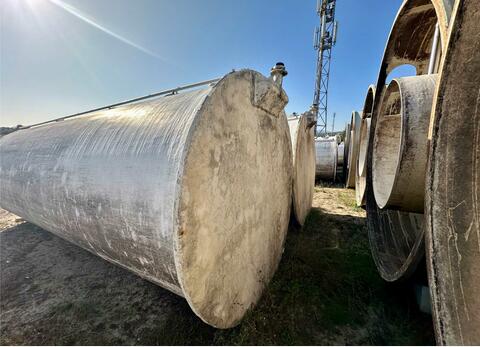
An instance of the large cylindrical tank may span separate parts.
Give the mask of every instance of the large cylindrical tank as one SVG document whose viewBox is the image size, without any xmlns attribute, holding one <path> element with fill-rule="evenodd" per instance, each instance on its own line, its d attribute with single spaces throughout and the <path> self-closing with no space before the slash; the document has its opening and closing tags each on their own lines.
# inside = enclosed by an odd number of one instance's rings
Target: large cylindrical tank
<svg viewBox="0 0 480 347">
<path fill-rule="evenodd" d="M 234 326 L 257 301 L 276 269 L 280 259 L 290 216 L 292 167 L 292 154 L 288 124 L 283 110 L 288 98 L 282 89 L 260 74 L 249 70 L 242 70 L 225 76 L 213 86 L 96 112 L 59 122 L 17 131 L 0 138 L 1 167 L 0 172 L 1 207 L 8 210 L 45 229 L 186 298 L 192 309 L 203 320 L 214 327 L 225 328 Z"/>
<path fill-rule="evenodd" d="M 434 103 L 436 107 L 432 113 L 430 151 L 427 175 L 425 206 L 427 261 L 432 302 L 432 309 L 438 345 L 480 345 L 480 88 L 480 2 L 476 0 L 457 1 L 451 26 L 452 31 L 440 72 L 440 78 Z"/>
<path fill-rule="evenodd" d="M 292 143 L 293 161 L 293 181 L 292 202 L 293 214 L 299 225 L 303 225 L 312 205 L 314 185 L 315 185 L 315 158 L 314 127 L 308 127 L 308 122 L 305 116 L 293 117 L 288 119 Z"/>
<path fill-rule="evenodd" d="M 326 180 L 335 181 L 336 177 L 337 164 L 338 156 L 338 147 L 336 139 L 333 137 L 329 138 L 318 138 L 315 140 L 316 160 L 316 168 L 315 172 L 318 179 Z"/>
</svg>

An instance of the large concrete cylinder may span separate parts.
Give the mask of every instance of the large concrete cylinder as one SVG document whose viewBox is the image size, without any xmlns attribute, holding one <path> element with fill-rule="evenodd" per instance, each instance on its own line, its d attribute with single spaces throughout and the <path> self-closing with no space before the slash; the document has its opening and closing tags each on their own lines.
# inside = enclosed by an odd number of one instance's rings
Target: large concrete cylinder
<svg viewBox="0 0 480 347">
<path fill-rule="evenodd" d="M 294 216 L 299 225 L 303 225 L 312 205 L 314 187 L 315 183 L 315 158 L 314 127 L 308 127 L 307 117 L 301 116 L 297 117 L 289 118 L 288 121 L 292 143 L 293 161 L 293 177 L 292 206 Z"/>
<path fill-rule="evenodd" d="M 355 187 L 356 195 L 356 202 L 357 206 L 365 206 L 366 200 L 365 196 L 367 168 L 366 162 L 367 156 L 368 146 L 370 131 L 371 118 L 364 118 L 361 125 L 360 130 L 359 148 L 359 152 L 357 162 L 357 167 Z"/>
<path fill-rule="evenodd" d="M 283 109 L 288 99 L 284 91 L 259 73 L 245 70 L 226 75 L 215 86 L 96 112 L 64 121 L 17 131 L 0 138 L 1 169 L 0 174 L 0 191 L 2 207 L 47 230 L 186 298 L 192 309 L 203 320 L 214 327 L 227 328 L 239 323 L 246 311 L 256 303 L 279 263 L 290 216 L 292 167 L 292 157 L 289 130 Z"/>
<path fill-rule="evenodd" d="M 438 345 L 480 345 L 480 0 L 465 0 L 457 2 L 452 21 L 450 39 L 440 71 L 440 77 L 435 100 L 436 107 L 432 114 L 430 154 L 427 174 L 426 197 L 426 241 L 427 259 L 434 323 Z"/>
<path fill-rule="evenodd" d="M 372 115 L 375 98 L 376 91 L 376 87 L 373 85 L 369 85 L 368 89 L 367 90 L 367 94 L 365 98 L 364 104 L 361 115 L 363 119 L 366 118 L 371 118 Z"/>
<path fill-rule="evenodd" d="M 342 173 L 343 173 L 342 178 L 343 182 L 346 182 L 348 175 L 348 166 L 349 156 L 350 142 L 351 130 L 351 126 L 348 122 L 345 129 L 344 154 L 343 161 L 344 161 Z"/>
<path fill-rule="evenodd" d="M 409 64 L 415 66 L 417 76 L 428 73 L 431 60 L 435 29 L 437 22 L 440 29 L 440 48 L 437 52 L 445 52 L 447 33 L 449 22 L 451 0 L 404 0 L 392 27 L 380 67 L 376 87 L 376 95 L 372 115 L 369 146 L 367 157 L 367 171 L 366 204 L 369 240 L 373 257 L 380 275 L 387 281 L 393 281 L 405 279 L 413 273 L 424 255 L 424 243 L 423 214 L 406 212 L 390 209 L 379 209 L 373 191 L 371 167 L 372 157 L 373 137 L 375 133 L 380 102 L 384 93 L 388 75 L 397 67 L 404 64 Z M 433 72 L 438 71 L 435 64 Z"/>
<path fill-rule="evenodd" d="M 329 138 L 318 138 L 315 140 L 316 160 L 316 168 L 315 172 L 317 178 L 324 180 L 335 181 L 336 176 L 338 153 L 337 147 L 338 147 L 336 139 L 333 137 Z"/>
<path fill-rule="evenodd" d="M 376 87 L 373 85 L 369 85 L 362 112 L 362 119 L 360 127 L 359 144 L 358 154 L 356 166 L 355 191 L 356 199 L 356 204 L 359 208 L 365 206 L 366 202 L 365 192 L 366 188 L 366 179 L 367 171 L 366 173 L 367 164 L 366 166 L 370 129 L 371 119 L 375 98 Z"/>
<path fill-rule="evenodd" d="M 359 153 L 357 161 L 357 171 L 360 176 L 366 176 L 367 166 L 367 156 L 369 140 L 370 132 L 371 118 L 366 118 L 362 120 L 360 132 L 359 149 Z"/>
<path fill-rule="evenodd" d="M 348 166 L 348 176 L 346 179 L 346 188 L 355 188 L 355 182 L 356 170 L 358 154 L 360 133 L 361 120 L 361 116 L 359 112 L 353 111 L 350 124 L 351 124 L 350 139 L 349 143 Z"/>
<path fill-rule="evenodd" d="M 384 94 L 378 115 L 373 145 L 372 164 L 372 173 L 373 189 L 377 205 L 381 208 L 399 209 L 403 211 L 420 213 L 424 213 L 424 200 L 425 178 L 427 159 L 427 136 L 437 75 L 423 75 L 396 79 L 392 80 Z"/>
</svg>

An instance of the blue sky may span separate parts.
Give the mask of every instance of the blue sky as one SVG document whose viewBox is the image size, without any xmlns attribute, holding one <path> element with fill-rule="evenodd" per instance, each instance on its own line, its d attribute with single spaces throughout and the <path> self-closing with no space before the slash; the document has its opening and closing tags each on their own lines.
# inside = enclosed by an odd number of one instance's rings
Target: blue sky
<svg viewBox="0 0 480 347">
<path fill-rule="evenodd" d="M 181 85 L 221 76 L 232 69 L 249 68 L 268 74 L 270 67 L 277 61 L 284 61 L 289 73 L 283 85 L 290 98 L 287 112 L 302 112 L 308 109 L 313 99 L 315 68 L 315 52 L 312 46 L 313 28 L 319 23 L 315 11 L 315 0 L 287 0 L 273 1 L 245 0 L 239 1 L 216 0 L 0 0 L 0 48 L 0 126 L 25 125 Z M 338 42 L 333 51 L 330 86 L 329 114 L 336 112 L 336 130 L 343 129 L 353 109 L 361 109 L 368 85 L 375 82 L 387 36 L 402 0 L 338 0 L 336 16 L 339 23 Z M 73 15 L 72 10 L 84 17 L 86 21 Z"/>
</svg>

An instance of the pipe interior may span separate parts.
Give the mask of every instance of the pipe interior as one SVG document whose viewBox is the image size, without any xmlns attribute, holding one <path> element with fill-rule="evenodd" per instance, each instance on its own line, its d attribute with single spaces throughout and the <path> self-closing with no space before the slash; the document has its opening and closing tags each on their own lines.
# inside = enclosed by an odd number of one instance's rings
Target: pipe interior
<svg viewBox="0 0 480 347">
<path fill-rule="evenodd" d="M 372 172 L 374 193 L 377 204 L 380 208 L 384 208 L 387 204 L 392 193 L 395 182 L 395 178 L 399 162 L 399 156 L 401 144 L 401 106 L 400 91 L 397 83 L 393 80 L 387 90 L 380 110 L 374 142 Z"/>
<path fill-rule="evenodd" d="M 371 117 L 373 108 L 374 94 L 374 89 L 370 87 L 368 90 L 367 95 L 365 102 L 362 116 L 365 118 L 367 118 Z"/>
<path fill-rule="evenodd" d="M 421 245 L 423 232 L 423 214 L 401 212 L 397 210 L 379 209 L 374 192 L 373 175 L 373 167 L 375 147 L 374 135 L 369 146 L 366 206 L 369 226 L 369 238 L 376 265 L 383 279 L 390 281 L 395 281 L 408 278 L 413 272 L 425 252 Z M 445 43 L 448 21 L 441 10 L 442 0 L 410 0 L 404 2 L 391 31 L 382 61 L 377 84 L 377 92 L 381 95 L 387 79 L 391 79 L 391 72 L 401 64 L 410 64 L 416 67 L 416 75 L 426 74 L 428 68 L 434 31 L 437 21 L 441 24 L 441 34 L 442 48 Z M 375 106 L 375 110 L 371 125 L 371 132 L 376 133 L 380 122 L 381 110 Z M 405 245 L 396 249 L 392 247 L 405 242 L 409 248 L 408 253 L 404 253 Z M 438 4 L 438 9 L 434 8 L 434 3 Z M 380 108 L 383 100 L 378 100 Z M 412 238 L 416 241 L 411 242 Z"/>
</svg>

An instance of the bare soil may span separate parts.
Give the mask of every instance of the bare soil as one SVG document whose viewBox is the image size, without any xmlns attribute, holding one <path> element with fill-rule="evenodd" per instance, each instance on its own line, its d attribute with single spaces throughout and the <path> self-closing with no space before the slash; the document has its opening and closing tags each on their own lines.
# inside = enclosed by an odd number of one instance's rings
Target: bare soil
<svg viewBox="0 0 480 347">
<path fill-rule="evenodd" d="M 238 327 L 227 330 L 217 330 L 205 324 L 193 314 L 185 300 L 39 228 L 5 211 L 0 209 L 0 344 L 17 345 L 47 345 L 70 344 L 95 345 L 220 344 L 285 344 L 289 345 L 326 344 L 434 344 L 431 317 L 417 311 L 411 284 L 391 285 L 381 280 L 377 273 L 369 252 L 365 223 L 365 211 L 354 206 L 354 191 L 335 187 L 316 186 L 315 191 L 314 206 L 303 229 L 291 226 L 280 267 L 256 308 L 250 311 Z"/>
</svg>

